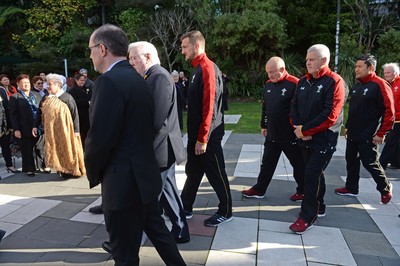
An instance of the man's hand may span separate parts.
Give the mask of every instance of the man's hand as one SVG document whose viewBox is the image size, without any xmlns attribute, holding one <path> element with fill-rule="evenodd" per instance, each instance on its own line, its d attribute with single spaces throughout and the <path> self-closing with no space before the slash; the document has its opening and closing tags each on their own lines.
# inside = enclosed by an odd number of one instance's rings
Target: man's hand
<svg viewBox="0 0 400 266">
<path fill-rule="evenodd" d="M 38 130 L 36 127 L 32 129 L 32 135 L 35 137 L 37 137 L 37 134 Z"/>
<path fill-rule="evenodd" d="M 373 137 L 372 143 L 373 141 L 373 144 L 378 145 L 382 144 L 384 141 L 384 137 L 380 137 L 376 135 Z"/>
<path fill-rule="evenodd" d="M 20 130 L 16 130 L 14 133 L 14 136 L 19 139 L 21 138 L 21 131 Z"/>
<path fill-rule="evenodd" d="M 303 136 L 301 139 L 304 141 L 308 141 L 312 139 L 312 136 Z"/>
<path fill-rule="evenodd" d="M 201 155 L 205 153 L 206 152 L 207 144 L 208 143 L 204 143 L 196 142 L 195 147 L 195 155 Z"/>
<path fill-rule="evenodd" d="M 294 132 L 296 136 L 296 137 L 300 139 L 304 137 L 301 130 L 302 129 L 302 125 L 294 125 L 295 129 Z"/>
<path fill-rule="evenodd" d="M 267 136 L 267 129 L 266 128 L 262 128 L 261 130 L 261 134 L 265 137 Z"/>
</svg>

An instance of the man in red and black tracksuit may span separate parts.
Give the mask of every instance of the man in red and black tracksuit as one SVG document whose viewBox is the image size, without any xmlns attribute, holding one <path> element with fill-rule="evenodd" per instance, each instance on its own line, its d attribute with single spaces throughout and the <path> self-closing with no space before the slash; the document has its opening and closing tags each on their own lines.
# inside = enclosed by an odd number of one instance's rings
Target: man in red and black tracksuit
<svg viewBox="0 0 400 266">
<path fill-rule="evenodd" d="M 393 95 L 389 85 L 385 80 L 375 75 L 376 60 L 372 54 L 365 54 L 357 58 L 355 71 L 357 82 L 352 89 L 352 93 L 349 105 L 348 118 L 346 124 L 346 136 L 347 140 L 346 147 L 347 177 L 345 187 L 335 189 L 335 192 L 340 195 L 351 196 L 357 196 L 359 191 L 360 167 L 360 160 L 366 169 L 372 176 L 377 185 L 377 189 L 381 194 L 381 202 L 386 205 L 391 199 L 392 186 L 389 182 L 383 169 L 378 159 L 378 145 L 383 143 L 385 136 L 392 128 L 394 120 L 394 112 Z"/>
<path fill-rule="evenodd" d="M 188 136 L 186 172 L 187 178 L 181 196 L 187 219 L 192 217 L 192 211 L 198 188 L 205 173 L 219 200 L 218 211 L 212 216 L 204 221 L 205 226 L 217 226 L 222 223 L 228 222 L 232 220 L 232 202 L 228 178 L 225 169 L 224 157 L 221 143 L 224 132 L 224 126 L 222 108 L 222 103 L 223 83 L 221 73 L 217 65 L 208 58 L 205 52 L 205 40 L 201 32 L 197 31 L 192 31 L 185 34 L 181 37 L 181 42 L 182 53 L 188 61 L 192 63 L 194 70 L 189 80 L 188 97 L 187 124 Z"/>
<path fill-rule="evenodd" d="M 294 132 L 299 139 L 297 144 L 301 147 L 305 166 L 305 177 L 304 198 L 302 202 L 299 218 L 290 227 L 291 230 L 300 234 L 309 229 L 317 218 L 325 215 L 325 206 L 324 202 L 325 184 L 324 171 L 328 164 L 335 150 L 340 129 L 343 118 L 343 114 L 342 110 L 346 95 L 343 79 L 338 75 L 329 69 L 330 52 L 328 47 L 322 44 L 317 44 L 310 47 L 307 52 L 306 63 L 308 72 L 305 77 L 301 78 L 297 86 L 296 90 L 292 103 L 290 117 L 295 128 Z"/>
<path fill-rule="evenodd" d="M 384 79 L 390 83 L 393 95 L 394 100 L 395 116 L 395 120 L 393 128 L 386 137 L 385 141 L 385 145 L 382 151 L 380 158 L 380 163 L 385 170 L 389 162 L 390 163 L 390 167 L 400 169 L 400 82 L 399 67 L 397 63 L 389 63 L 384 65 L 383 64 L 384 75 Z"/>
<path fill-rule="evenodd" d="M 263 92 L 263 99 L 261 121 L 261 134 L 265 137 L 264 150 L 260 171 L 257 182 L 254 186 L 249 189 L 241 191 L 244 197 L 251 198 L 263 198 L 266 191 L 272 179 L 282 152 L 286 155 L 293 167 L 293 175 L 297 183 L 296 193 L 291 196 L 291 200 L 296 201 L 303 199 L 304 187 L 304 163 L 302 157 L 301 151 L 296 145 L 294 132 L 289 120 L 290 106 L 299 78 L 289 75 L 285 68 L 285 64 L 282 58 L 278 57 L 271 57 L 266 64 L 266 69 L 269 79 L 266 83 Z"/>
</svg>

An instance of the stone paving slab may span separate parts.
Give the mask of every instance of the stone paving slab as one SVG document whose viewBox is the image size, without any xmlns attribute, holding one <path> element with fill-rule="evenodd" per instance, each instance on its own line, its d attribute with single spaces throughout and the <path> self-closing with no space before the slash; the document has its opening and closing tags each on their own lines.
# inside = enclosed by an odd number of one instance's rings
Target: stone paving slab
<svg viewBox="0 0 400 266">
<path fill-rule="evenodd" d="M 259 168 L 254 163 L 252 171 L 239 176 L 234 174 L 241 166 L 241 155 L 242 150 L 259 154 L 248 154 L 261 160 L 263 137 L 258 134 L 232 134 L 228 132 L 224 139 L 224 151 L 233 200 L 233 221 L 222 225 L 218 228 L 211 228 L 203 226 L 203 220 L 216 211 L 218 200 L 207 179 L 203 179 L 194 206 L 194 218 L 188 222 L 191 234 L 191 242 L 177 245 L 188 265 L 368 265 L 400 265 L 400 244 L 398 240 L 400 220 L 397 216 L 400 211 L 399 201 L 400 189 L 400 171 L 388 171 L 388 175 L 394 186 L 394 196 L 392 204 L 384 205 L 379 203 L 380 195 L 366 170 L 361 170 L 360 194 L 358 198 L 337 196 L 334 192 L 334 188 L 345 185 L 342 177 L 346 174 L 344 157 L 345 143 L 344 138 L 339 141 L 338 149 L 326 171 L 327 192 L 325 198 L 327 206 L 327 216 L 317 220 L 313 228 L 301 236 L 292 233 L 287 227 L 297 218 L 301 203 L 292 202 L 287 198 L 295 191 L 295 182 L 290 178 L 292 171 L 285 157 L 281 158 L 277 170 L 264 199 L 248 199 L 242 198 L 240 191 L 254 184 Z M 53 173 L 49 175 L 39 174 L 31 179 L 22 173 L 9 175 L 6 179 L 0 180 L 0 228 L 10 231 L 0 244 L 0 265 L 113 265 L 113 259 L 99 247 L 107 237 L 102 215 L 93 215 L 88 212 L 88 208 L 101 202 L 99 186 L 89 191 L 86 178 L 63 180 Z M 24 224 L 17 224 L 1 220 L 33 202 L 50 202 L 55 205 L 45 210 L 33 207 L 40 213 Z M 164 265 L 151 243 L 147 241 L 140 251 L 141 265 Z M 184 164 L 177 166 L 177 187 L 182 188 L 185 181 Z M 0 177 L 4 166 L 0 161 Z M 243 160 L 250 159 L 242 156 Z"/>
</svg>

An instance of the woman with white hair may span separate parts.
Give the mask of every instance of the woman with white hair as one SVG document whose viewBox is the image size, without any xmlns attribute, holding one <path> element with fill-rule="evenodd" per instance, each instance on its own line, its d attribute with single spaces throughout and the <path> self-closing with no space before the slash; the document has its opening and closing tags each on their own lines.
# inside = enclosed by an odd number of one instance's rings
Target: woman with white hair
<svg viewBox="0 0 400 266">
<path fill-rule="evenodd" d="M 48 74 L 46 77 L 49 95 L 44 97 L 40 103 L 38 113 L 32 131 L 33 136 L 37 136 L 38 127 L 43 123 L 45 140 L 46 162 L 47 166 L 55 169 L 63 178 L 76 177 L 86 175 L 86 172 L 83 160 L 83 151 L 79 131 L 79 117 L 76 103 L 72 96 L 62 89 L 63 83 L 62 77 L 57 74 Z"/>
</svg>

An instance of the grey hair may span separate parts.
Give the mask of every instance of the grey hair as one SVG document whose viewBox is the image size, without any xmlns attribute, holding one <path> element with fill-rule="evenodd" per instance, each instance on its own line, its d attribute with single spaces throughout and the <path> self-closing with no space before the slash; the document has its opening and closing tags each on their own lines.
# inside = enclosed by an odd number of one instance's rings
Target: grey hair
<svg viewBox="0 0 400 266">
<path fill-rule="evenodd" d="M 173 77 L 179 77 L 179 73 L 175 70 L 173 70 L 171 74 Z"/>
<path fill-rule="evenodd" d="M 329 65 L 330 59 L 330 51 L 328 47 L 326 45 L 322 44 L 314 44 L 316 45 L 312 45 L 307 51 L 307 52 L 311 52 L 316 51 L 319 57 L 328 59 L 326 64 Z"/>
<path fill-rule="evenodd" d="M 399 65 L 398 63 L 387 63 L 382 66 L 383 69 L 390 68 L 393 72 L 393 73 L 398 75 L 400 74 Z"/>
<path fill-rule="evenodd" d="M 62 88 L 64 83 L 63 77 L 62 76 L 58 74 L 51 73 L 46 76 L 46 78 L 47 82 L 52 81 L 55 83 L 61 84 L 60 85 L 61 89 Z"/>
<path fill-rule="evenodd" d="M 128 55 L 130 51 L 130 50 L 135 47 L 138 50 L 139 54 L 147 54 L 147 53 L 151 55 L 153 65 L 154 64 L 160 64 L 160 61 L 157 50 L 154 45 L 148 42 L 144 41 L 138 41 L 140 42 L 135 42 L 130 44 L 128 48 Z"/>
</svg>

